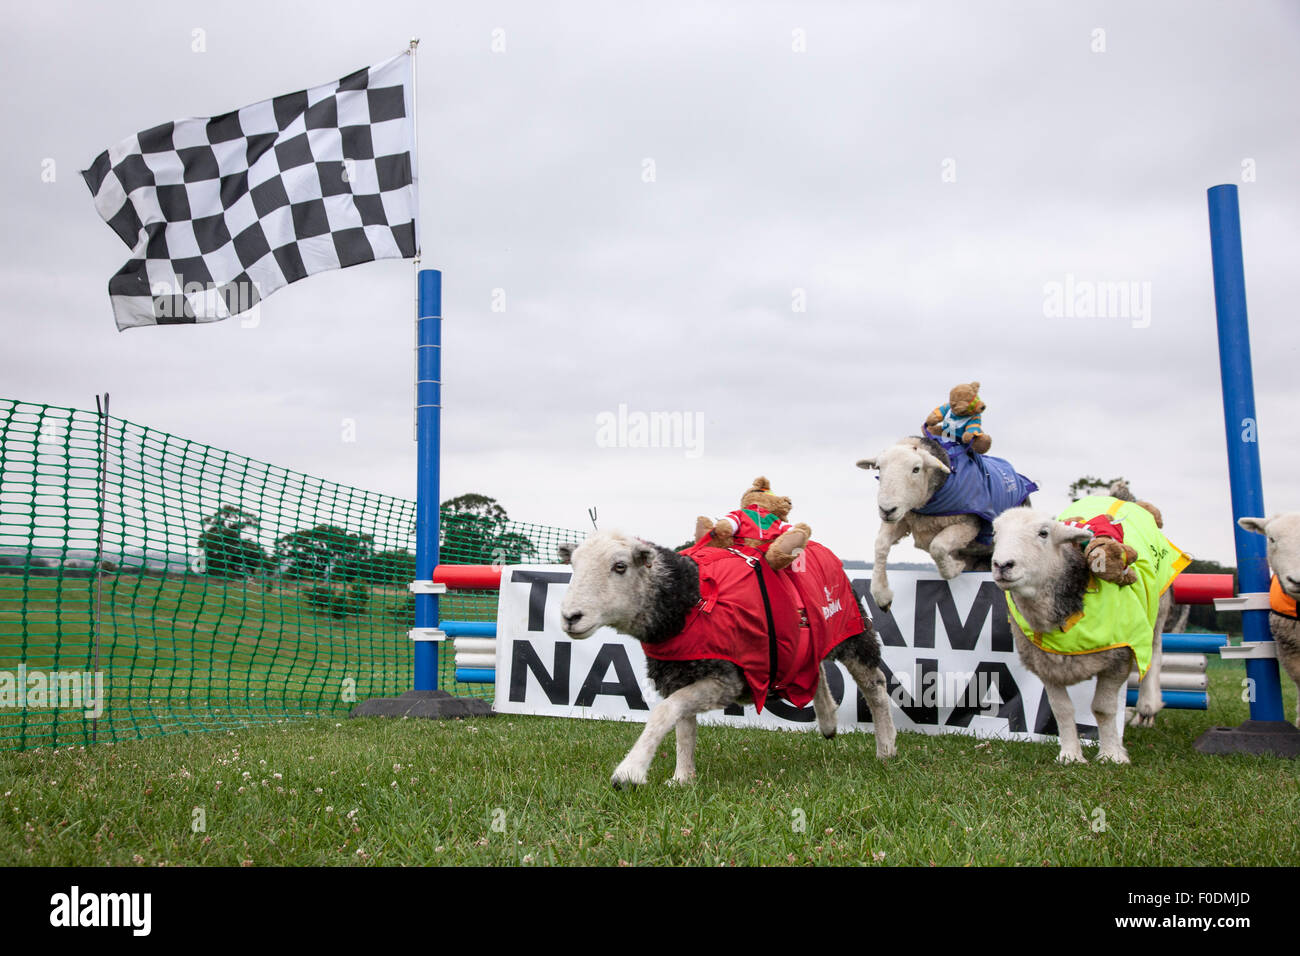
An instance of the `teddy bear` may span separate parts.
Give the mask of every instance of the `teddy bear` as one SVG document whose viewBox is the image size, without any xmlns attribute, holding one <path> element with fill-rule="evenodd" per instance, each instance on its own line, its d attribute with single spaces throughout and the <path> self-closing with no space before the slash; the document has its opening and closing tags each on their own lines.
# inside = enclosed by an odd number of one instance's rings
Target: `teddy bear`
<svg viewBox="0 0 1300 956">
<path fill-rule="evenodd" d="M 986 407 L 979 397 L 980 382 L 955 385 L 950 391 L 949 402 L 934 409 L 925 420 L 926 431 L 933 436 L 968 445 L 977 454 L 986 454 L 991 446 L 991 437 L 981 429 L 981 413 Z"/>
<path fill-rule="evenodd" d="M 805 523 L 790 524 L 785 521 L 793 504 L 788 497 L 772 494 L 769 479 L 759 476 L 741 498 L 741 507 L 715 521 L 703 515 L 696 519 L 695 541 L 711 536 L 710 545 L 720 547 L 731 547 L 739 537 L 740 543 L 764 551 L 767 563 L 776 571 L 790 566 L 811 537 L 811 528 Z"/>
<path fill-rule="evenodd" d="M 1102 515 L 1085 522 L 1072 522 L 1093 531 L 1093 536 L 1084 547 L 1083 554 L 1088 567 L 1097 578 L 1127 587 L 1137 582 L 1138 576 L 1132 565 L 1139 555 L 1133 547 L 1123 543 L 1123 530 L 1106 516 Z M 1158 529 L 1163 527 L 1162 515 L 1158 508 L 1149 502 L 1134 499 L 1131 495 L 1126 499 L 1150 512 Z"/>
</svg>

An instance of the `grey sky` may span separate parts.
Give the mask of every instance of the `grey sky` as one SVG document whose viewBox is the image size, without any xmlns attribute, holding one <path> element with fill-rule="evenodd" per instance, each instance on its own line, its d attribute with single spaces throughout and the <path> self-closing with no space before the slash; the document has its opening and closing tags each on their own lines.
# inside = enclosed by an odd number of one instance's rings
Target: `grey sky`
<svg viewBox="0 0 1300 956">
<path fill-rule="evenodd" d="M 128 252 L 96 214 L 78 172 L 113 141 L 171 118 L 216 113 L 332 79 L 391 55 L 419 35 L 419 130 L 424 266 L 444 269 L 444 497 L 472 490 L 496 496 L 517 519 L 582 528 L 593 504 L 602 522 L 676 545 L 698 515 L 727 512 L 755 475 L 767 474 L 819 538 L 846 558 L 867 557 L 875 530 L 875 482 L 852 463 L 911 432 L 957 381 L 981 380 L 994 449 L 1043 486 L 1036 503 L 1055 510 L 1079 474 L 1120 475 L 1163 508 L 1170 539 L 1198 556 L 1233 561 L 1204 189 L 1220 182 L 1240 183 L 1266 502 L 1272 511 L 1300 508 L 1292 410 L 1300 337 L 1293 306 L 1300 294 L 1300 7 L 1275 3 L 471 4 L 308 4 L 49 4 L 12 9 L 0 45 L 8 78 L 0 191 L 8 221 L 0 242 L 0 380 L 7 397 L 86 407 L 106 388 L 120 416 L 333 480 L 413 497 L 411 263 L 389 260 L 311 278 L 268 298 L 255 329 L 236 320 L 199 327 L 115 330 L 105 286 Z M 596 417 L 623 404 L 633 412 L 680 411 L 704 416 L 700 450 L 599 447 Z M 1150 319 L 1045 317 L 1045 285 L 1074 280 L 1150 283 Z M 357 441 L 342 442 L 344 419 L 355 419 Z M 41 181 L 45 159 L 56 161 L 56 182 Z M 505 290 L 505 312 L 492 311 L 494 289 Z"/>
</svg>

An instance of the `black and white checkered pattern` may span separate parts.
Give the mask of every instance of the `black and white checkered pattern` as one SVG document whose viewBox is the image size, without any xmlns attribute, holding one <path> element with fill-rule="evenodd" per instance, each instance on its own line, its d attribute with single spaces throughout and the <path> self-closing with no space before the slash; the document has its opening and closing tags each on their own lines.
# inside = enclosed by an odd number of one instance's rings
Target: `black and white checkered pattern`
<svg viewBox="0 0 1300 956">
<path fill-rule="evenodd" d="M 83 174 L 101 216 L 132 250 L 132 257 L 108 283 L 118 330 L 136 326 L 217 321 L 248 310 L 275 290 L 314 273 L 383 258 L 409 258 L 417 255 L 417 202 L 413 171 L 412 64 L 406 52 L 378 65 L 352 73 L 337 82 L 268 100 L 217 117 L 172 121 L 127 138 L 101 154 Z"/>
</svg>

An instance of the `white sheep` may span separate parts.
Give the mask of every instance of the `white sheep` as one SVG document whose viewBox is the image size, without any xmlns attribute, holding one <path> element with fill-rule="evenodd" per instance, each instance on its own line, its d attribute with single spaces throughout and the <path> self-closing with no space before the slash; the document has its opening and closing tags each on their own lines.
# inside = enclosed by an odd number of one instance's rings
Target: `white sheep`
<svg viewBox="0 0 1300 956">
<path fill-rule="evenodd" d="M 986 519 L 975 513 L 943 514 L 922 514 L 917 511 L 930 503 L 945 485 L 952 473 L 951 460 L 943 445 L 928 436 L 909 436 L 872 458 L 857 461 L 858 468 L 879 471 L 878 509 L 882 524 L 876 537 L 871 589 L 872 598 L 882 611 L 888 611 L 894 597 L 887 575 L 887 561 L 891 548 L 910 533 L 917 548 L 929 552 L 942 578 L 950 579 L 966 570 L 987 570 L 991 546 L 977 541 L 986 525 Z M 1027 494 L 1007 500 L 1008 507 L 1027 501 Z M 985 456 L 985 460 L 1004 466 L 1008 463 Z M 1034 490 L 1032 483 L 1025 482 L 1029 490 Z"/>
<path fill-rule="evenodd" d="M 1291 603 L 1300 597 L 1300 512 L 1290 512 L 1267 519 L 1251 517 L 1240 518 L 1238 524 L 1246 530 L 1263 535 L 1267 538 L 1267 557 L 1277 585 Z M 1295 618 L 1296 610 L 1293 602 L 1279 612 L 1279 606 L 1287 602 L 1277 600 L 1275 587 L 1273 593 L 1273 608 L 1269 616 L 1270 629 L 1276 645 L 1279 662 L 1300 690 L 1300 621 Z M 1300 701 L 1297 702 L 1296 720 L 1300 725 Z"/>
<path fill-rule="evenodd" d="M 584 639 L 604 625 L 639 640 L 648 647 L 665 642 L 683 633 L 689 616 L 701 603 L 700 566 L 690 557 L 615 531 L 598 531 L 578 546 L 561 545 L 559 558 L 573 567 L 572 577 L 561 606 L 562 628 L 571 639 Z M 647 672 L 663 700 L 654 707 L 636 744 L 612 774 L 614 788 L 645 784 L 650 763 L 667 732 L 675 727 L 677 744 L 676 769 L 669 783 L 684 784 L 693 779 L 698 714 L 753 699 L 742 669 L 728 660 L 659 660 L 647 653 Z M 818 676 L 813 704 L 820 732 L 829 739 L 836 734 L 836 707 L 825 679 L 825 661 L 838 660 L 847 668 L 870 706 L 875 727 L 877 758 L 895 755 L 895 732 L 885 678 L 880 668 L 880 650 L 868 619 L 862 618 L 867 630 L 836 645 L 819 665 L 814 661 Z M 768 642 L 763 635 L 737 635 L 743 640 Z M 854 600 L 850 586 L 845 600 Z M 820 610 L 809 606 L 809 615 Z"/>
<path fill-rule="evenodd" d="M 1081 548 L 1092 538 L 1092 532 L 1026 507 L 1008 510 L 994 520 L 993 578 L 1035 637 L 1031 640 L 1012 612 L 1010 624 L 1020 660 L 1042 681 L 1059 731 L 1059 763 L 1084 762 L 1068 687 L 1094 677 L 1098 679 L 1091 707 L 1099 729 L 1099 760 L 1129 763 L 1122 741 L 1123 725 L 1115 716 L 1137 653 L 1134 649 L 1151 633 L 1151 663 L 1142 681 L 1134 726 L 1151 726 L 1163 704 L 1160 689 L 1161 635 L 1173 601 L 1167 584 L 1181 567 L 1182 554 L 1170 544 L 1166 556 L 1153 561 L 1147 548 L 1134 566 L 1140 575 L 1139 583 L 1123 587 L 1095 580 Z M 1075 638 L 1087 631 L 1079 625 L 1088 617 L 1106 644 L 1130 644 L 1086 653 L 1053 653 L 1038 645 L 1076 627 Z M 1165 541 L 1149 513 L 1133 503 L 1123 521 L 1127 542 Z M 1081 499 L 1103 505 L 1117 500 L 1104 497 Z M 1090 599 L 1085 612 L 1085 592 Z"/>
</svg>

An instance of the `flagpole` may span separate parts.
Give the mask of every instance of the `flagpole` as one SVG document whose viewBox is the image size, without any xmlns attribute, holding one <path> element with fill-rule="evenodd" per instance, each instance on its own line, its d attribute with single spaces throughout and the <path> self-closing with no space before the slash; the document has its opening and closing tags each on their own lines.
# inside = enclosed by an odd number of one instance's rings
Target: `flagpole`
<svg viewBox="0 0 1300 956">
<path fill-rule="evenodd" d="M 416 250 L 414 260 L 417 270 L 421 257 L 421 239 L 419 199 L 418 109 L 418 63 L 417 50 L 420 38 L 416 37 L 409 41 L 409 54 L 411 60 L 412 108 L 412 168 L 411 172 L 415 206 L 415 240 Z"/>
</svg>

